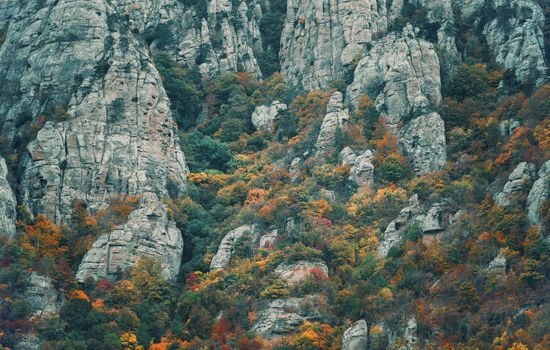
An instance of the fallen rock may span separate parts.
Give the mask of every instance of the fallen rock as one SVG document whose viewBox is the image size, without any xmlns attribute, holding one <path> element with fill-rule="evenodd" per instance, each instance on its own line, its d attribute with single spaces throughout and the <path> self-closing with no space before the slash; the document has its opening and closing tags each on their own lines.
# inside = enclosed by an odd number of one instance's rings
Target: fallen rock
<svg viewBox="0 0 550 350">
<path fill-rule="evenodd" d="M 328 267 L 324 262 L 320 261 L 298 261 L 291 263 L 282 263 L 275 269 L 275 273 L 279 275 L 282 279 L 286 281 L 289 286 L 294 286 L 302 282 L 309 277 L 313 277 L 317 273 L 323 274 L 324 276 L 328 277 Z"/>
<path fill-rule="evenodd" d="M 16 227 L 15 223 L 16 221 L 16 212 L 17 202 L 15 196 L 7 179 L 8 171 L 5 160 L 0 156 L 0 236 L 6 236 L 11 239 L 15 237 Z"/>
<path fill-rule="evenodd" d="M 243 225 L 231 231 L 225 235 L 220 244 L 217 252 L 212 259 L 210 266 L 210 270 L 222 269 L 227 268 L 230 266 L 232 256 L 234 251 L 235 245 L 239 239 L 247 233 L 249 233 L 254 236 L 257 236 L 257 227 L 254 225 Z"/>
<path fill-rule="evenodd" d="M 145 193 L 141 196 L 139 207 L 130 214 L 126 223 L 118 227 L 112 232 L 99 237 L 84 257 L 77 271 L 76 278 L 79 282 L 84 282 L 87 278 L 115 280 L 129 272 L 139 258 L 146 257 L 159 260 L 162 265 L 162 273 L 165 278 L 173 278 L 177 276 L 181 262 L 183 247 L 183 240 L 180 232 L 174 223 L 168 219 L 166 206 L 160 202 L 154 193 Z"/>
<path fill-rule="evenodd" d="M 443 231 L 447 227 L 449 220 L 445 220 L 445 214 L 448 209 L 450 204 L 444 201 L 432 205 L 428 212 L 424 217 L 422 224 L 422 230 L 424 234 L 432 234 L 437 233 Z"/>
</svg>

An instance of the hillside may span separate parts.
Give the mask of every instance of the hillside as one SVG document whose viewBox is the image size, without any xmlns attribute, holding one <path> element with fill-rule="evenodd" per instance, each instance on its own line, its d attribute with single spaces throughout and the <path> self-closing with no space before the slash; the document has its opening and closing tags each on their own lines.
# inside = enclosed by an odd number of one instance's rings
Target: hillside
<svg viewBox="0 0 550 350">
<path fill-rule="evenodd" d="M 541 350 L 550 348 L 550 6 L 544 0 L 3 0 L 0 5 L 0 349 L 29 350 L 207 349 L 390 350 L 449 349 Z"/>
</svg>

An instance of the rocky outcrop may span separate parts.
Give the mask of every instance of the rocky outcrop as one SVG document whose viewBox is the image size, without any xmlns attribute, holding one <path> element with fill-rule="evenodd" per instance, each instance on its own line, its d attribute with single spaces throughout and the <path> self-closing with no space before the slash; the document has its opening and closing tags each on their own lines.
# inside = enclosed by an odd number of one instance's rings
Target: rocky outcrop
<svg viewBox="0 0 550 350">
<path fill-rule="evenodd" d="M 315 305 L 318 305 L 318 295 L 312 295 L 302 298 L 278 299 L 270 302 L 268 307 L 258 312 L 257 316 L 257 320 L 252 327 L 252 331 L 268 339 L 278 336 L 286 335 L 297 331 L 304 321 L 309 320 L 314 320 L 320 318 L 320 313 L 315 309 Z"/>
<path fill-rule="evenodd" d="M 319 155 L 324 155 L 335 147 L 335 142 L 338 130 L 339 129 L 344 130 L 349 123 L 349 115 L 348 110 L 343 107 L 343 94 L 337 91 L 331 96 L 327 106 L 327 113 L 323 120 L 317 140 L 315 144 L 316 152 Z"/>
<path fill-rule="evenodd" d="M 507 259 L 504 255 L 503 250 L 501 249 L 496 257 L 490 262 L 485 270 L 489 273 L 491 274 L 502 275 L 506 274 L 507 263 Z"/>
<path fill-rule="evenodd" d="M 508 207 L 514 204 L 520 203 L 526 198 L 524 198 L 531 187 L 535 174 L 535 168 L 534 164 L 523 162 L 518 164 L 509 176 L 501 192 L 496 195 L 494 199 L 497 205 L 503 207 Z"/>
<path fill-rule="evenodd" d="M 365 46 L 375 40 L 387 30 L 388 23 L 386 5 L 386 0 L 379 1 L 369 0 L 359 1 L 347 0 L 341 1 L 315 0 L 311 1 L 301 0 L 287 0 L 287 16 L 281 39 L 281 70 L 287 82 L 292 86 L 308 90 L 328 88 L 333 81 L 342 80 L 354 60 L 363 56 L 365 50 Z"/>
<path fill-rule="evenodd" d="M 254 225 L 243 225 L 231 231 L 225 235 L 220 244 L 217 252 L 212 259 L 210 266 L 210 270 L 223 269 L 229 267 L 235 246 L 238 240 L 242 237 L 247 233 L 257 237 L 257 227 Z"/>
<path fill-rule="evenodd" d="M 278 230 L 274 230 L 261 236 L 259 242 L 259 248 L 266 249 L 272 249 L 276 247 L 277 241 L 278 237 L 279 239 Z"/>
<path fill-rule="evenodd" d="M 384 233 L 383 238 L 377 250 L 378 254 L 383 257 L 387 256 L 390 249 L 395 246 L 401 241 L 402 235 L 410 225 L 418 221 L 417 219 L 420 209 L 417 195 L 415 193 L 409 200 L 408 206 L 402 209 L 395 220 L 388 225 Z"/>
<path fill-rule="evenodd" d="M 365 320 L 360 320 L 355 322 L 352 326 L 345 331 L 342 340 L 342 350 L 363 350 L 367 349 L 368 343 L 368 329 Z"/>
<path fill-rule="evenodd" d="M 292 160 L 292 161 L 289 168 L 289 173 L 290 177 L 293 182 L 297 181 L 302 175 L 302 164 L 303 162 L 301 158 L 297 157 Z"/>
<path fill-rule="evenodd" d="M 537 85 L 541 85 L 548 77 L 548 68 L 545 63 L 544 36 L 542 30 L 545 19 L 543 10 L 536 1 L 528 0 L 492 0 L 485 6 L 490 6 L 496 18 L 491 19 L 484 27 L 483 32 L 489 46 L 492 50 L 496 61 L 506 68 L 514 71 L 517 78 L 521 81 L 532 79 Z"/>
<path fill-rule="evenodd" d="M 422 230 L 424 234 L 432 234 L 440 232 L 444 230 L 448 226 L 449 222 L 449 216 L 447 212 L 450 206 L 450 203 L 446 201 L 441 201 L 443 202 L 434 203 L 427 213 L 424 217 L 422 223 Z"/>
<path fill-rule="evenodd" d="M 14 238 L 16 230 L 15 221 L 16 223 L 16 210 L 17 204 L 15 196 L 7 179 L 8 171 L 5 160 L 0 156 L 0 236 L 6 236 L 9 238 Z"/>
<path fill-rule="evenodd" d="M 528 195 L 527 200 L 527 217 L 530 224 L 535 225 L 541 225 L 542 221 L 540 215 L 540 207 L 545 200 L 550 200 L 550 160 L 544 163 L 541 167 L 538 173 L 538 179 L 534 183 Z"/>
<path fill-rule="evenodd" d="M 257 130 L 261 130 L 270 133 L 274 132 L 274 124 L 277 120 L 277 118 L 280 114 L 280 112 L 287 110 L 287 105 L 278 101 L 274 101 L 268 105 L 257 106 L 251 117 L 253 125 Z"/>
<path fill-rule="evenodd" d="M 411 159 L 413 164 L 414 169 L 417 175 L 424 175 L 430 172 L 442 169 L 446 162 L 446 143 L 444 122 L 438 113 L 434 112 L 429 114 L 423 115 L 414 119 L 399 131 L 399 135 L 398 142 L 402 153 Z"/>
<path fill-rule="evenodd" d="M 21 157 L 25 169 L 21 181 L 21 201 L 35 213 L 43 213 L 61 223 L 69 218 L 74 200 L 83 200 L 92 211 L 104 207 L 113 196 L 154 192 L 162 198 L 168 195 L 166 188 L 169 182 L 179 192 L 183 191 L 187 171 L 184 157 L 173 129 L 169 103 L 159 75 L 141 42 L 130 32 L 124 18 L 111 3 L 101 0 L 71 1 L 38 1 L 18 2 L 0 10 L 9 12 L 0 25 L 7 28 L 6 39 L 0 51 L 0 78 L 4 83 L 0 89 L 0 112 L 3 134 L 20 142 L 29 142 L 23 136 L 29 133 L 28 122 L 41 123 L 40 116 L 48 120 L 28 147 L 28 154 Z"/>
<path fill-rule="evenodd" d="M 363 187 L 372 185 L 374 178 L 374 173 L 373 156 L 372 151 L 368 150 L 358 155 L 349 147 L 345 147 L 339 154 L 339 159 L 342 165 L 347 166 L 351 166 L 349 180 L 350 181 L 359 187 Z"/>
<path fill-rule="evenodd" d="M 115 6 L 118 13 L 127 17 L 130 30 L 146 40 L 152 48 L 162 49 L 172 53 L 175 59 L 183 65 L 188 66 L 197 66 L 204 76 L 212 77 L 228 71 L 249 71 L 258 77 L 262 75 L 256 57 L 262 50 L 262 43 L 259 26 L 262 16 L 262 11 L 259 1 L 237 0 L 212 0 L 196 1 L 194 6 L 186 6 L 184 1 L 164 0 L 141 1 L 115 1 Z"/>
<path fill-rule="evenodd" d="M 286 281 L 289 286 L 294 286 L 304 281 L 309 277 L 320 276 L 328 277 L 328 267 L 324 262 L 320 261 L 299 261 L 291 263 L 282 263 L 275 269 L 275 273 L 279 275 L 279 277 Z"/>
<path fill-rule="evenodd" d="M 168 219 L 166 212 L 166 206 L 162 204 L 154 193 L 145 193 L 141 197 L 139 207 L 130 214 L 126 223 L 118 227 L 110 233 L 100 236 L 83 258 L 76 275 L 76 279 L 81 282 L 89 278 L 114 280 L 127 274 L 141 256 L 151 258 L 161 261 L 163 277 L 172 278 L 178 274 L 182 258 L 183 242 L 180 231 L 176 228 L 175 224 Z"/>
<path fill-rule="evenodd" d="M 392 130 L 396 133 L 398 124 L 407 116 L 429 112 L 432 107 L 440 103 L 441 99 L 441 86 L 439 60 L 432 44 L 422 39 L 417 38 L 411 25 L 404 28 L 402 33 L 390 33 L 383 39 L 375 43 L 373 47 L 368 53 L 358 64 L 355 73 L 353 83 L 347 88 L 347 97 L 352 105 L 356 108 L 360 95 L 365 94 L 374 99 L 376 108 L 385 119 Z"/>
<path fill-rule="evenodd" d="M 37 317 L 54 317 L 58 315 L 62 301 L 54 286 L 50 278 L 40 275 L 33 271 L 30 276 L 29 286 L 26 290 L 24 296 L 25 300 L 30 304 L 32 316 Z"/>
</svg>

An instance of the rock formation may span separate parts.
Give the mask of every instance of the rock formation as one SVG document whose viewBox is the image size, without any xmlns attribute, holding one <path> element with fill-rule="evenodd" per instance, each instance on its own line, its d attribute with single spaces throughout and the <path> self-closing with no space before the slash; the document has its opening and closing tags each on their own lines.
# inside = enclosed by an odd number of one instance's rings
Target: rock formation
<svg viewBox="0 0 550 350">
<path fill-rule="evenodd" d="M 358 64 L 355 73 L 353 83 L 347 88 L 347 99 L 356 108 L 360 95 L 365 94 L 374 99 L 376 108 L 386 120 L 391 129 L 396 133 L 398 124 L 406 117 L 411 115 L 429 112 L 432 106 L 439 104 L 441 100 L 441 86 L 439 60 L 432 44 L 422 39 L 417 38 L 411 25 L 404 28 L 402 33 L 391 33 L 375 43 L 373 47 L 368 53 Z"/>
<path fill-rule="evenodd" d="M 160 261 L 162 265 L 162 273 L 165 278 L 174 278 L 178 273 L 182 257 L 183 241 L 180 231 L 176 228 L 175 224 L 168 219 L 166 212 L 166 206 L 160 202 L 154 193 L 145 193 L 141 197 L 139 207 L 129 215 L 127 223 L 120 226 L 110 233 L 100 236 L 83 258 L 76 275 L 76 279 L 81 282 L 90 277 L 94 279 L 108 279 L 113 280 L 128 273 L 137 261 L 142 257 L 152 258 Z"/>
<path fill-rule="evenodd" d="M 33 271 L 30 276 L 29 286 L 26 290 L 24 296 L 26 301 L 30 304 L 32 316 L 39 317 L 54 317 L 58 315 L 61 305 L 61 298 L 54 287 L 50 278 L 40 275 Z"/>
<path fill-rule="evenodd" d="M 527 193 L 533 182 L 535 174 L 535 168 L 534 164 L 523 162 L 519 163 L 509 176 L 501 192 L 495 196 L 495 200 L 496 204 L 502 207 L 507 207 L 520 202 L 524 200 Z"/>
<path fill-rule="evenodd" d="M 229 267 L 235 246 L 238 240 L 242 237 L 247 233 L 257 236 L 257 227 L 254 225 L 243 225 L 231 231 L 225 235 L 220 244 L 217 252 L 214 256 L 211 262 L 210 266 L 210 270 L 222 269 Z"/>
<path fill-rule="evenodd" d="M 507 260 L 503 253 L 502 249 L 501 249 L 498 254 L 488 265 L 486 269 L 487 272 L 492 274 L 503 275 L 506 273 L 507 264 Z"/>
<path fill-rule="evenodd" d="M 534 183 L 528 195 L 527 200 L 527 217 L 530 224 L 540 225 L 542 224 L 540 214 L 540 207 L 545 200 L 550 200 L 550 160 L 544 163 L 541 167 L 538 173 L 538 179 Z"/>
<path fill-rule="evenodd" d="M 17 204 L 15 196 L 7 179 L 8 171 L 5 160 L 0 156 L 0 236 L 6 236 L 10 238 L 14 238 L 16 229 L 15 225 L 16 219 L 16 210 Z"/>
<path fill-rule="evenodd" d="M 335 147 L 335 142 L 338 130 L 346 128 L 349 122 L 349 115 L 348 110 L 343 107 L 343 94 L 337 91 L 332 94 L 332 95 L 327 106 L 327 113 L 323 120 L 317 140 L 315 144 L 315 148 L 318 155 L 324 155 Z"/>
<path fill-rule="evenodd" d="M 293 286 L 298 284 L 304 281 L 307 277 L 313 277 L 317 272 L 328 278 L 328 268 L 324 262 L 320 261 L 298 261 L 291 263 L 282 263 L 275 269 L 275 273 L 279 275 L 282 279 L 286 281 L 289 286 Z"/>
<path fill-rule="evenodd" d="M 414 169 L 417 175 L 424 175 L 430 172 L 441 169 L 446 164 L 446 143 L 444 122 L 438 113 L 434 112 L 429 114 L 423 115 L 414 119 L 400 130 L 398 141 L 401 150 L 403 154 L 411 159 L 413 164 Z"/>
<path fill-rule="evenodd" d="M 259 242 L 259 248 L 268 249 L 273 249 L 275 246 L 277 242 L 278 237 L 278 230 L 274 230 L 261 236 Z"/>
<path fill-rule="evenodd" d="M 266 338 L 271 338 L 295 332 L 304 321 L 317 319 L 321 316 L 314 306 L 318 304 L 318 295 L 311 295 L 303 298 L 299 298 L 279 299 L 269 302 L 268 307 L 258 312 L 257 319 L 251 330 Z"/>
<path fill-rule="evenodd" d="M 347 166 L 345 165 L 351 166 L 350 171 L 349 181 L 355 184 L 359 187 L 363 187 L 372 185 L 374 178 L 374 168 L 372 151 L 368 150 L 358 155 L 349 147 L 345 147 L 339 154 L 339 159 L 342 165 Z"/>
<path fill-rule="evenodd" d="M 395 246 L 401 241 L 402 235 L 411 224 L 417 221 L 416 218 L 420 210 L 418 199 L 418 197 L 415 193 L 409 200 L 408 206 L 402 209 L 395 220 L 388 225 L 384 233 L 383 238 L 377 250 L 378 254 L 383 257 L 387 255 L 390 249 Z"/>
<path fill-rule="evenodd" d="M 342 340 L 342 350 L 362 350 L 367 349 L 368 343 L 368 329 L 365 320 L 360 320 L 355 322 L 352 326 L 345 331 Z"/>
<path fill-rule="evenodd" d="M 369 0 L 360 1 L 348 0 L 336 2 L 325 0 L 287 0 L 287 16 L 281 39 L 281 70 L 287 82 L 292 86 L 308 90 L 329 88 L 332 82 L 343 79 L 347 68 L 349 68 L 354 60 L 363 56 L 365 50 L 365 46 L 375 40 L 387 30 L 386 0 L 379 1 Z"/>
<path fill-rule="evenodd" d="M 442 202 L 434 203 L 425 216 L 422 222 L 422 230 L 424 234 L 433 234 L 442 231 L 447 227 L 449 220 L 445 220 L 444 220 L 446 212 L 449 207 L 449 203 L 445 201 Z M 446 218 L 448 219 L 448 214 Z"/>
<path fill-rule="evenodd" d="M 281 111 L 287 111 L 287 105 L 278 101 L 274 101 L 268 105 L 257 106 L 251 117 L 254 127 L 258 130 L 265 131 L 271 133 L 274 131 L 274 124 Z"/>
</svg>

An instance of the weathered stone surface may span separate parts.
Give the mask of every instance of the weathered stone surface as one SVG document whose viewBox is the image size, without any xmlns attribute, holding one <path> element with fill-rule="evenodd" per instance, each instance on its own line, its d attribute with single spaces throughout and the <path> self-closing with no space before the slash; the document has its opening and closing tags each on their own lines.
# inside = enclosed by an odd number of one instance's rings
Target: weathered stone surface
<svg viewBox="0 0 550 350">
<path fill-rule="evenodd" d="M 347 97 L 352 105 L 356 107 L 360 96 L 365 93 L 374 100 L 376 108 L 386 120 L 393 131 L 397 133 L 397 127 L 403 118 L 412 114 L 426 113 L 441 101 L 441 86 L 439 60 L 432 44 L 422 39 L 417 39 L 413 28 L 409 25 L 403 29 L 403 33 L 391 33 L 375 43 L 373 47 L 368 53 L 358 64 L 356 68 L 353 83 L 347 88 Z"/>
<path fill-rule="evenodd" d="M 307 320 L 314 320 L 320 318 L 320 313 L 314 308 L 319 303 L 317 295 L 311 295 L 303 298 L 290 298 L 286 300 L 280 299 L 275 300 L 269 303 L 268 307 L 258 312 L 257 316 L 257 320 L 252 327 L 253 331 L 262 336 L 269 339 L 277 336 L 286 335 L 298 331 L 301 324 Z"/>
<path fill-rule="evenodd" d="M 289 168 L 289 171 L 290 177 L 292 181 L 296 181 L 301 177 L 302 173 L 302 164 L 303 162 L 301 158 L 297 157 L 293 159 Z"/>
<path fill-rule="evenodd" d="M 502 249 L 501 249 L 498 254 L 489 264 L 486 269 L 487 272 L 493 274 L 504 275 L 506 272 L 507 264 L 507 260 L 503 253 Z"/>
<path fill-rule="evenodd" d="M 345 331 L 342 340 L 342 350 L 363 350 L 367 349 L 368 343 L 367 344 L 368 334 L 368 330 L 367 325 L 365 320 L 360 320 L 355 322 L 352 326 Z"/>
<path fill-rule="evenodd" d="M 180 231 L 176 228 L 175 224 L 168 219 L 166 212 L 166 206 L 162 204 L 154 193 L 145 193 L 141 197 L 139 207 L 130 214 L 126 223 L 118 227 L 110 233 L 100 236 L 83 258 L 76 275 L 78 281 L 83 282 L 89 277 L 96 279 L 107 279 L 114 280 L 121 274 L 126 274 L 142 256 L 159 260 L 162 265 L 162 273 L 165 278 L 174 278 L 178 273 L 182 257 L 183 241 Z"/>
<path fill-rule="evenodd" d="M 350 170 L 350 175 L 349 180 L 353 182 L 358 186 L 363 187 L 372 185 L 374 178 L 374 173 L 373 156 L 371 150 L 367 150 L 358 156 L 354 160 L 353 165 Z"/>
<path fill-rule="evenodd" d="M 210 270 L 223 269 L 229 267 L 235 246 L 235 245 L 240 238 L 247 233 L 249 233 L 254 236 L 258 236 L 257 227 L 254 225 L 243 225 L 231 231 L 225 235 L 220 244 L 217 252 L 214 256 L 211 262 L 210 266 Z"/>
<path fill-rule="evenodd" d="M 25 292 L 24 297 L 31 307 L 32 316 L 39 317 L 54 317 L 58 315 L 61 305 L 62 300 L 54 287 L 50 278 L 40 275 L 33 271 L 30 276 L 30 284 Z"/>
<path fill-rule="evenodd" d="M 496 14 L 495 18 L 485 25 L 483 32 L 489 46 L 493 51 L 496 61 L 506 68 L 514 71 L 517 78 L 521 81 L 532 79 L 540 86 L 548 77 L 548 68 L 545 63 L 544 46 L 544 35 L 542 31 L 545 19 L 543 10 L 536 1 L 528 0 L 492 0 L 488 4 Z M 499 13 L 506 13 L 506 15 L 499 15 Z"/>
<path fill-rule="evenodd" d="M 274 230 L 261 236 L 259 242 L 259 248 L 267 249 L 271 249 L 275 248 L 277 241 L 278 237 L 278 230 Z"/>
<path fill-rule="evenodd" d="M 279 275 L 281 278 L 287 282 L 289 286 L 293 286 L 298 284 L 302 282 L 309 277 L 313 277 L 314 274 L 312 270 L 319 272 L 328 277 L 328 267 L 324 262 L 320 261 L 299 261 L 291 263 L 282 263 L 275 269 L 275 273 Z"/>
<path fill-rule="evenodd" d="M 438 113 L 434 112 L 429 114 L 423 115 L 414 119 L 400 130 L 398 140 L 400 148 L 403 154 L 411 158 L 416 175 L 423 175 L 436 170 L 440 170 L 446 164 L 446 143 L 444 122 Z"/>
<path fill-rule="evenodd" d="M 287 16 L 281 39 L 281 70 L 286 80 L 291 86 L 300 87 L 309 90 L 330 87 L 331 82 L 343 79 L 347 68 L 356 57 L 360 58 L 365 52 L 364 46 L 382 35 L 387 29 L 386 0 L 364 0 L 360 1 L 352 0 L 333 1 L 327 0 L 288 0 L 287 5 Z"/>
<path fill-rule="evenodd" d="M 266 105 L 258 106 L 253 113 L 251 118 L 254 126 L 257 130 L 265 131 L 270 133 L 274 131 L 274 123 L 279 115 L 280 111 L 287 111 L 287 105 L 278 101 L 273 101 L 270 105 Z"/>
<path fill-rule="evenodd" d="M 197 65 L 203 76 L 212 77 L 228 71 L 250 71 L 257 77 L 261 77 L 261 72 L 255 56 L 262 52 L 262 43 L 259 26 L 262 16 L 262 12 L 259 1 L 237 0 L 206 0 L 206 8 L 199 6 L 186 7 L 182 1 L 167 0 L 127 1 L 118 0 L 115 4 L 118 13 L 127 15 L 130 30 L 149 41 L 151 37 L 156 36 L 149 46 L 153 48 L 164 49 L 173 54 L 174 58 L 183 65 L 190 66 Z"/>
<path fill-rule="evenodd" d="M 437 233 L 445 229 L 448 225 L 448 214 L 445 218 L 445 213 L 449 207 L 449 202 L 442 202 L 434 203 L 425 216 L 422 222 L 422 229 L 423 233 L 428 234 L 432 234 Z M 444 219 L 447 218 L 447 220 Z"/>
<path fill-rule="evenodd" d="M 538 179 L 534 183 L 531 189 L 527 198 L 527 216 L 530 224 L 541 225 L 540 208 L 541 204 L 546 200 L 550 200 L 550 160 L 544 163 L 541 167 L 538 173 Z"/>
<path fill-rule="evenodd" d="M 325 154 L 335 147 L 335 141 L 338 129 L 345 129 L 349 122 L 349 115 L 348 110 L 343 107 L 343 94 L 337 91 L 336 90 L 330 98 L 327 108 L 327 113 L 323 120 L 317 140 L 315 144 L 316 151 L 318 155 L 323 155 Z"/>
<path fill-rule="evenodd" d="M 501 192 L 495 196 L 495 202 L 498 206 L 505 207 L 518 203 L 518 200 L 523 199 L 522 197 L 527 194 L 532 185 L 535 174 L 535 165 L 527 162 L 519 163 L 509 176 Z"/>
<path fill-rule="evenodd" d="M 15 235 L 16 227 L 15 228 L 17 202 L 15 196 L 7 179 L 8 171 L 5 160 L 0 156 L 0 236 L 6 236 L 12 239 Z"/>
<path fill-rule="evenodd" d="M 416 217 L 420 210 L 418 199 L 418 197 L 415 193 L 409 200 L 408 206 L 402 209 L 395 220 L 390 223 L 385 230 L 383 238 L 377 250 L 378 254 L 383 257 L 387 255 L 390 249 L 398 244 L 401 240 L 403 233 L 409 225 L 416 221 Z"/>
</svg>

